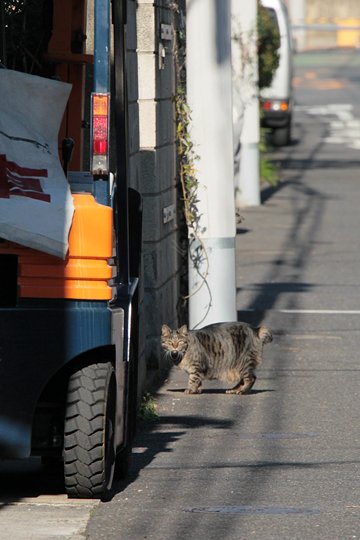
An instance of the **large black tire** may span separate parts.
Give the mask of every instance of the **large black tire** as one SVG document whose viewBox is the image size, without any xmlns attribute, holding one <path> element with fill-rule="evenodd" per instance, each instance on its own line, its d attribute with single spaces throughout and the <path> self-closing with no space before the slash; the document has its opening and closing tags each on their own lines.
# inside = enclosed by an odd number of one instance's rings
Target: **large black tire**
<svg viewBox="0 0 360 540">
<path fill-rule="evenodd" d="M 69 381 L 64 434 L 64 464 L 65 486 L 68 496 L 74 498 L 99 498 L 105 496 L 111 488 L 115 464 L 115 450 L 114 435 L 116 408 L 116 381 L 113 365 L 109 362 L 102 364 L 93 364 L 82 369 L 72 375 Z"/>
</svg>

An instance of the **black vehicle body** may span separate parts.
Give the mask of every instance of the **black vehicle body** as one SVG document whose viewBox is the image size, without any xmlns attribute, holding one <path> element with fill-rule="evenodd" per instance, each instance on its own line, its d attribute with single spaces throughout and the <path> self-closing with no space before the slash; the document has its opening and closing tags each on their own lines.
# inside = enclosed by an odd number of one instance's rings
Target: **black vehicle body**
<svg viewBox="0 0 360 540">
<path fill-rule="evenodd" d="M 113 169 L 70 171 L 70 156 L 66 146 L 72 147 L 72 134 L 63 129 L 64 143 L 63 163 L 74 198 L 90 197 L 96 209 L 112 214 L 112 255 L 106 263 L 111 269 L 111 298 L 91 298 L 61 295 L 49 297 L 20 297 L 18 284 L 22 259 L 28 252 L 21 246 L 0 240 L 0 459 L 41 456 L 44 462 L 63 461 L 66 491 L 70 497 L 103 497 L 111 487 L 114 474 L 122 475 L 126 473 L 135 427 L 137 398 L 138 316 L 141 244 L 141 196 L 128 187 L 127 110 L 125 56 L 126 9 L 124 1 L 94 0 L 94 64 L 92 92 L 109 96 L 114 128 L 110 131 L 116 138 L 116 142 L 107 141 L 109 148 L 115 149 L 111 158 Z M 60 77 L 65 64 L 67 73 L 75 67 L 71 82 L 80 95 L 90 100 L 90 93 L 85 89 L 87 82 L 82 70 L 85 63 L 92 64 L 92 59 L 77 49 L 72 41 L 67 51 L 44 52 L 47 62 L 56 68 L 56 77 Z M 86 18 L 86 0 L 72 0 L 72 13 L 65 12 L 61 0 L 53 0 L 53 33 L 63 34 L 72 18 L 73 25 L 80 10 Z M 78 133 L 83 133 L 82 105 L 75 96 L 67 111 L 79 109 L 78 117 L 72 119 Z M 109 53 L 111 35 L 114 39 L 112 60 Z M 44 255 L 32 250 L 32 257 L 40 259 Z M 82 141 L 75 140 L 75 145 L 82 145 Z M 73 40 L 73 28 L 68 32 Z"/>
</svg>

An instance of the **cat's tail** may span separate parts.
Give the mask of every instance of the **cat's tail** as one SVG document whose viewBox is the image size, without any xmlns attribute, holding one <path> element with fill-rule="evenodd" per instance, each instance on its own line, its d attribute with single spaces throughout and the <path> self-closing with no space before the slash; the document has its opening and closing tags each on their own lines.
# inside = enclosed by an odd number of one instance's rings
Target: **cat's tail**
<svg viewBox="0 0 360 540">
<path fill-rule="evenodd" d="M 272 332 L 266 327 L 265 326 L 261 326 L 256 329 L 258 337 L 259 337 L 263 344 L 269 343 L 272 342 L 273 338 Z"/>
</svg>

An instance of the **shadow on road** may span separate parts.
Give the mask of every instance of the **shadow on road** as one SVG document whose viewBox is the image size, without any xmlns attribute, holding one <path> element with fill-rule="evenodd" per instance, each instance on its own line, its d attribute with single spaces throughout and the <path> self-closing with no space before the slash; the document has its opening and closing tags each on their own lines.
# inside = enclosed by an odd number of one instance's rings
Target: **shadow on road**
<svg viewBox="0 0 360 540">
<path fill-rule="evenodd" d="M 202 394 L 225 394 L 226 390 L 224 387 L 224 389 L 214 388 L 203 388 L 202 390 Z M 270 392 L 274 391 L 272 390 L 267 389 L 262 390 L 258 390 L 253 388 L 247 395 Z M 183 388 L 169 388 L 168 391 L 182 394 L 184 393 L 185 387 Z"/>
<path fill-rule="evenodd" d="M 153 462 L 159 454 L 173 452 L 171 446 L 187 433 L 187 431 L 199 428 L 209 428 L 219 430 L 229 430 L 233 425 L 233 421 L 228 419 L 213 419 L 201 416 L 174 416 L 162 416 L 156 421 L 147 423 L 143 422 L 139 423 L 138 434 L 135 443 L 130 472 L 128 478 L 125 480 L 115 482 L 111 493 L 107 499 L 107 501 L 111 500 L 116 494 L 122 491 L 136 480 L 143 469 Z M 169 429 L 165 429 L 167 425 Z"/>
</svg>

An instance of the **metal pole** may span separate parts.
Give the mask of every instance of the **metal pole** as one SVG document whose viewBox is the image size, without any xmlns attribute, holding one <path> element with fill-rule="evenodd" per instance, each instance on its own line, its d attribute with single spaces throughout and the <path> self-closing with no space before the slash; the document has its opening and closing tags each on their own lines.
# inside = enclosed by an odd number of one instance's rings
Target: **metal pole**
<svg viewBox="0 0 360 540">
<path fill-rule="evenodd" d="M 305 1 L 303 0 L 289 0 L 288 4 L 289 8 L 289 14 L 292 26 L 299 25 L 299 27 L 294 29 L 293 34 L 295 50 L 300 52 L 306 49 L 306 31 L 304 27 L 305 20 L 306 16 Z"/>
<path fill-rule="evenodd" d="M 94 92 L 110 92 L 110 75 L 109 71 L 110 45 L 110 6 L 108 0 L 95 0 L 94 5 L 94 79 Z"/>
<path fill-rule="evenodd" d="M 234 73 L 234 85 L 240 85 L 240 89 L 235 87 L 234 93 L 242 102 L 243 111 L 241 131 L 234 126 L 234 133 L 240 137 L 240 147 L 239 172 L 235 178 L 236 198 L 236 206 L 255 206 L 260 204 L 259 153 L 260 128 L 259 119 L 258 76 L 257 41 L 257 0 L 232 0 L 233 34 L 233 54 L 242 54 L 242 59 L 234 58 L 234 69 L 241 72 Z M 241 46 L 238 45 L 241 40 Z"/>
<path fill-rule="evenodd" d="M 199 217 L 198 238 L 190 243 L 189 254 L 189 323 L 191 328 L 198 327 L 215 322 L 236 320 L 235 243 L 235 211 L 233 181 L 232 99 L 231 73 L 230 0 L 187 0 L 187 96 L 190 109 L 192 113 L 191 138 L 199 158 L 196 164 L 198 184 L 198 198 L 197 205 Z"/>
</svg>

